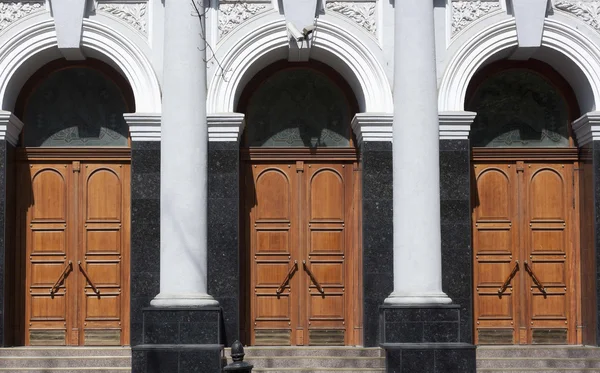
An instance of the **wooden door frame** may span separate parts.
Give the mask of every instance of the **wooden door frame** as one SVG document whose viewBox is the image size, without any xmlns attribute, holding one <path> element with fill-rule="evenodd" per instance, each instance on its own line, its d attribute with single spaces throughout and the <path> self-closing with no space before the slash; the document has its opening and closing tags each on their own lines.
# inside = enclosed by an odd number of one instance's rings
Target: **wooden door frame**
<svg viewBox="0 0 600 373">
<path fill-rule="evenodd" d="M 488 148 L 476 148 L 472 149 L 471 168 L 478 163 L 514 163 L 533 162 L 537 163 L 544 162 L 554 163 L 567 162 L 573 164 L 572 177 L 573 182 L 572 189 L 573 208 L 569 210 L 571 226 L 568 238 L 569 245 L 567 255 L 571 256 L 569 271 L 571 275 L 567 280 L 568 285 L 572 290 L 568 307 L 569 311 L 570 331 L 568 335 L 568 344 L 582 344 L 582 335 L 581 314 L 582 310 L 581 293 L 581 269 L 580 251 L 579 188 L 579 148 L 517 148 L 513 149 L 505 148 L 500 149 Z M 519 232 L 520 241 L 519 245 L 520 257 L 526 246 L 521 242 L 526 238 Z M 522 344 L 524 337 L 519 330 L 517 334 L 516 344 Z M 474 316 L 473 321 L 473 340 L 475 340 L 477 329 L 476 320 Z M 517 175 L 517 188 L 522 189 L 524 185 L 519 181 L 524 175 Z M 473 210 L 474 208 L 475 188 L 472 186 L 471 200 Z M 519 290 L 521 297 L 525 296 L 524 283 Z M 519 315 L 522 320 L 515 319 L 522 325 L 524 324 L 524 314 Z M 515 299 L 515 301 L 528 307 L 528 303 Z M 521 208 L 517 207 L 518 211 L 522 212 Z M 522 232 L 520 224 L 518 228 Z"/>
<path fill-rule="evenodd" d="M 247 166 L 254 162 L 265 164 L 286 161 L 321 161 L 334 162 L 339 161 L 352 162 L 353 166 L 354 200 L 357 208 L 354 209 L 353 223 L 355 227 L 354 232 L 348 232 L 355 235 L 355 246 L 350 249 L 354 260 L 349 260 L 352 272 L 357 274 L 356 281 L 351 282 L 355 297 L 349 301 L 353 304 L 352 309 L 346 309 L 347 321 L 351 323 L 347 327 L 347 345 L 362 345 L 362 313 L 363 306 L 362 271 L 362 214 L 362 182 L 361 169 L 359 165 L 358 150 L 354 148 L 322 148 L 318 149 L 302 148 L 242 148 L 241 152 L 240 179 L 240 210 L 239 251 L 240 259 L 240 293 L 242 297 L 240 311 L 240 334 L 244 343 L 250 343 L 251 314 L 250 309 L 251 305 L 249 293 L 250 289 L 250 267 L 251 261 L 247 259 L 249 252 L 249 230 L 247 213 L 248 209 L 247 203 L 250 199 L 244 198 L 246 177 L 245 171 Z"/>
<path fill-rule="evenodd" d="M 7 185 L 14 184 L 12 200 L 18 198 L 18 179 L 17 165 L 23 163 L 84 162 L 88 161 L 97 162 L 107 162 L 131 165 L 131 149 L 127 147 L 85 147 L 63 148 L 16 148 L 14 161 L 15 165 L 15 172 L 12 180 L 7 180 Z M 15 203 L 12 219 L 7 219 L 15 222 L 12 232 L 6 230 L 8 234 L 14 235 L 14 263 L 15 280 L 11 289 L 6 296 L 16 300 L 13 302 L 14 307 L 6 317 L 9 325 L 17 325 L 12 341 L 12 345 L 24 345 L 26 340 L 24 320 L 25 314 L 23 307 L 25 306 L 25 277 L 24 238 L 21 228 L 24 218 Z M 123 253 L 123 261 L 126 265 L 122 270 L 122 305 L 126 308 L 122 323 L 122 330 L 121 345 L 128 345 L 130 340 L 130 293 L 131 241 L 130 237 L 131 227 L 131 219 L 127 217 L 123 231 L 123 238 L 128 242 Z M 131 194 L 123 205 L 123 213 L 130 216 L 131 208 Z M 131 171 L 123 181 L 129 185 L 131 181 Z M 79 323 L 80 316 L 74 315 L 74 322 Z M 85 337 L 80 332 L 79 343 Z M 70 237 L 71 240 L 80 240 L 74 237 Z M 81 247 L 75 247 L 79 253 Z M 77 231 L 70 235 L 78 235 Z"/>
</svg>

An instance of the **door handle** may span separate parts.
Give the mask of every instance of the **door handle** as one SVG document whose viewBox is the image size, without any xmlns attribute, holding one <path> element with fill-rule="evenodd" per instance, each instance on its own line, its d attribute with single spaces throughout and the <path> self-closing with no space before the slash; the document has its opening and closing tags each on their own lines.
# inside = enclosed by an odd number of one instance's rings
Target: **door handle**
<svg viewBox="0 0 600 373">
<path fill-rule="evenodd" d="M 60 283 L 65 279 L 67 275 L 72 269 L 72 262 L 70 259 L 54 284 L 50 290 L 50 294 L 55 294 L 58 290 Z"/>
<path fill-rule="evenodd" d="M 498 294 L 500 295 L 506 290 L 510 283 L 512 279 L 515 275 L 517 272 L 519 268 L 519 261 L 517 260 L 516 259 L 515 266 L 503 284 L 498 290 Z"/>
<path fill-rule="evenodd" d="M 306 260 L 303 260 L 303 265 L 305 270 L 309 275 L 316 287 L 321 294 L 324 294 L 324 290 L 323 289 L 317 280 L 312 272 L 311 272 L 306 263 Z"/>
<path fill-rule="evenodd" d="M 540 290 L 544 295 L 547 295 L 546 289 L 536 276 L 533 271 L 531 267 L 529 265 L 527 261 L 524 261 L 525 268 L 531 277 L 533 281 Z"/>
<path fill-rule="evenodd" d="M 92 288 L 95 293 L 99 295 L 100 293 L 100 292 L 94 284 L 90 278 L 88 274 L 83 267 L 80 260 L 79 262 L 78 260 L 78 265 L 80 269 L 80 270 L 83 274 Z"/>
<path fill-rule="evenodd" d="M 297 260 L 295 260 L 293 265 L 288 272 L 286 276 L 278 288 L 277 287 L 276 294 L 280 295 L 283 290 L 283 289 L 292 277 L 295 272 L 297 269 Z"/>
</svg>

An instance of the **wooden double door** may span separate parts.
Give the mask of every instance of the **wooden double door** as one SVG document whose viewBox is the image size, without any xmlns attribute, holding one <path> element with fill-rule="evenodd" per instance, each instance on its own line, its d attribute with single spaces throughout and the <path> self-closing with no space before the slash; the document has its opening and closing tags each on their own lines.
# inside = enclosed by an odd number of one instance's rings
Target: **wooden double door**
<svg viewBox="0 0 600 373">
<path fill-rule="evenodd" d="M 129 238 L 130 164 L 124 161 L 66 160 L 36 161 L 25 160 L 17 164 L 17 243 L 25 255 L 21 258 L 25 292 L 24 301 L 24 345 L 125 345 L 129 343 Z"/>
<path fill-rule="evenodd" d="M 511 160 L 504 161 L 475 161 L 473 171 L 473 239 L 475 339 L 477 344 L 562 344 L 575 343 L 576 335 L 575 249 L 577 242 L 576 197 L 575 162 L 567 160 Z"/>
<path fill-rule="evenodd" d="M 354 170 L 356 163 L 351 161 L 308 161 L 246 162 L 245 167 L 246 235 L 245 248 L 249 274 L 248 300 L 250 345 L 341 345 L 358 343 L 358 315 L 360 311 L 358 257 L 358 173 Z"/>
</svg>

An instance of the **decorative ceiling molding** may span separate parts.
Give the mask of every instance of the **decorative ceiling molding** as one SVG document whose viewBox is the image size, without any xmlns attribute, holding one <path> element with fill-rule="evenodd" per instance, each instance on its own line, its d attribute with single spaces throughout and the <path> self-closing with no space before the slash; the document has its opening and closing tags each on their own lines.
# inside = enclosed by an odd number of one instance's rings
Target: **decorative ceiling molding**
<svg viewBox="0 0 600 373">
<path fill-rule="evenodd" d="M 0 32 L 13 23 L 18 20 L 31 14 L 36 12 L 45 10 L 44 1 L 38 1 L 10 2 L 0 1 Z"/>
<path fill-rule="evenodd" d="M 553 0 L 554 8 L 571 14 L 577 17 L 595 29 L 595 30 L 600 32 L 600 1 L 596 0 L 585 0 L 587 1 L 579 0 Z"/>
<path fill-rule="evenodd" d="M 271 4 L 267 3 L 241 3 L 226 3 L 220 4 L 219 8 L 218 25 L 220 38 L 225 36 L 237 27 L 252 18 L 272 8 Z"/>
<path fill-rule="evenodd" d="M 335 1 L 335 2 L 326 2 L 326 9 L 330 11 L 338 13 L 350 19 L 365 29 L 372 34 L 376 34 L 376 19 L 375 15 L 376 11 L 376 2 L 363 2 Z"/>
<path fill-rule="evenodd" d="M 103 2 L 98 3 L 97 8 L 100 12 L 106 13 L 127 23 L 143 34 L 147 36 L 147 23 L 148 3 L 139 1 L 134 3 L 130 2 L 125 3 Z"/>
<path fill-rule="evenodd" d="M 486 0 L 452 0 L 452 16 L 451 35 L 453 37 L 459 32 L 477 20 L 489 14 L 502 11 L 499 0 L 484 1 Z"/>
</svg>

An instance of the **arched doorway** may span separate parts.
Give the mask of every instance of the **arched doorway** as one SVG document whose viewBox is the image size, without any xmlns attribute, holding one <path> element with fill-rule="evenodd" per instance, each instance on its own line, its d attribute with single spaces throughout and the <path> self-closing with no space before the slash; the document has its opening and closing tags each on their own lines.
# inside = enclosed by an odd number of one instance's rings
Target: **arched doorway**
<svg viewBox="0 0 600 373">
<path fill-rule="evenodd" d="M 549 66 L 537 61 L 523 62 L 504 61 L 487 66 L 478 73 L 469 87 L 466 108 L 477 113 L 470 135 L 472 150 L 472 219 L 475 344 L 572 344 L 577 342 L 576 326 L 578 303 L 577 283 L 579 243 L 578 192 L 578 152 L 569 123 L 578 117 L 577 104 L 571 89 L 564 79 Z"/>
<path fill-rule="evenodd" d="M 246 343 L 253 345 L 341 345 L 360 344 L 361 283 L 360 258 L 360 177 L 357 152 L 351 129 L 351 120 L 356 111 L 356 102 L 347 83 L 332 68 L 316 62 L 289 64 L 283 61 L 269 66 L 254 77 L 246 87 L 240 99 L 239 111 L 246 113 L 246 128 L 242 142 L 241 182 L 242 194 L 241 248 L 244 278 L 242 288 L 245 299 L 242 314 Z"/>
<path fill-rule="evenodd" d="M 17 102 L 16 115 L 22 119 L 24 126 L 15 152 L 14 193 L 15 229 L 14 251 L 13 316 L 16 329 L 13 343 L 27 345 L 129 345 L 130 148 L 129 131 L 122 114 L 135 111 L 131 89 L 122 76 L 102 62 L 90 59 L 84 62 L 71 63 L 60 60 L 49 63 L 34 74 L 24 86 Z"/>
</svg>

